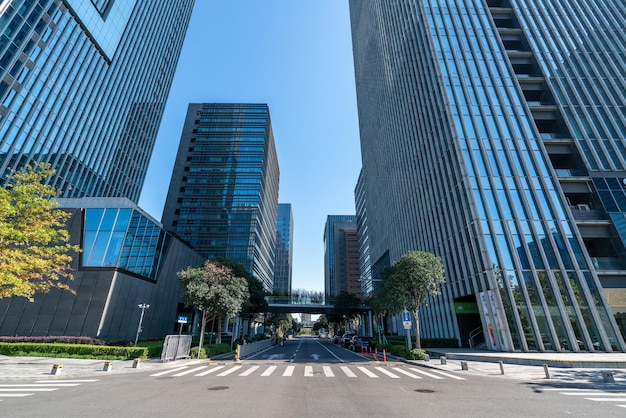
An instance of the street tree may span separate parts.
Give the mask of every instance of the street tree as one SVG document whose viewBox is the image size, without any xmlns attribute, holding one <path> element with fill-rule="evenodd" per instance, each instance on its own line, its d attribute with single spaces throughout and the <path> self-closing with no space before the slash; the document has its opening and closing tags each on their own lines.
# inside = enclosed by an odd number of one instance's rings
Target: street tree
<svg viewBox="0 0 626 418">
<path fill-rule="evenodd" d="M 190 267 L 177 273 L 179 279 L 184 289 L 183 300 L 202 313 L 202 317 L 199 348 L 199 353 L 203 344 L 205 329 L 208 318 L 221 318 L 227 315 L 234 315 L 240 311 L 245 300 L 249 297 L 247 283 L 244 278 L 235 276 L 230 268 L 217 261 L 207 260 L 202 267 L 194 268 Z M 221 342 L 221 333 L 218 333 L 218 343 Z"/>
<path fill-rule="evenodd" d="M 53 199 L 57 193 L 55 188 L 44 183 L 54 173 L 49 164 L 39 163 L 32 165 L 28 165 L 24 169 L 9 176 L 4 188 L 0 188 L 0 299 L 14 296 L 27 298 L 31 303 L 34 299 L 33 295 L 37 292 L 45 293 L 54 288 L 63 289 L 75 293 L 69 286 L 67 282 L 73 279 L 70 266 L 72 259 L 71 252 L 80 253 L 80 247 L 69 243 L 70 237 L 66 227 L 66 222 L 70 214 L 60 208 L 60 204 Z"/>
<path fill-rule="evenodd" d="M 421 348 L 419 324 L 419 312 L 420 304 L 426 303 L 428 295 L 438 295 L 440 285 L 444 283 L 444 270 L 441 258 L 429 252 L 415 251 L 410 251 L 398 259 L 394 264 L 383 271 L 381 287 L 374 301 L 374 306 L 377 312 L 395 315 L 406 309 L 412 313 L 416 324 L 416 335 L 415 348 Z"/>
</svg>

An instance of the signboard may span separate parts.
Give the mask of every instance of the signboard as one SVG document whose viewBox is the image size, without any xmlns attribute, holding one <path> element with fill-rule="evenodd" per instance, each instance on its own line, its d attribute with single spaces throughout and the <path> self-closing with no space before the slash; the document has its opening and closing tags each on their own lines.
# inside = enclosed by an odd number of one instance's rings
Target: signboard
<svg viewBox="0 0 626 418">
<path fill-rule="evenodd" d="M 405 309 L 402 313 L 401 315 L 404 329 L 411 329 L 412 325 L 411 319 L 411 315 L 409 311 Z"/>
<path fill-rule="evenodd" d="M 479 312 L 477 303 L 473 302 L 454 302 L 454 305 L 456 314 L 479 314 Z"/>
<path fill-rule="evenodd" d="M 182 324 L 186 324 L 188 321 L 188 317 L 186 316 L 178 316 L 178 323 Z"/>
</svg>

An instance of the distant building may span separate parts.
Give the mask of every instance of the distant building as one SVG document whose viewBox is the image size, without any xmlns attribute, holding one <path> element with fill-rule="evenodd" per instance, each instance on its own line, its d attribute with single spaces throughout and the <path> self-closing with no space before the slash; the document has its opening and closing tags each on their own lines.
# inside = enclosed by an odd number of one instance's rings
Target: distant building
<svg viewBox="0 0 626 418">
<path fill-rule="evenodd" d="M 293 238 L 293 230 L 294 224 L 291 204 L 285 203 L 279 203 L 278 206 L 276 246 L 274 276 L 274 291 L 286 295 L 291 293 L 292 283 Z"/>
<path fill-rule="evenodd" d="M 58 189 L 62 197 L 104 196 L 125 197 L 134 202 L 138 201 L 193 7 L 194 0 L 163 1 L 159 0 L 125 1 L 47 0 L 0 0 L 0 92 L 0 186 L 11 169 L 19 169 L 31 162 L 48 162 L 57 173 L 50 183 Z"/>
<path fill-rule="evenodd" d="M 437 296 L 430 296 L 420 311 L 421 337 L 456 338 L 463 347 L 483 344 L 487 349 L 499 351 L 626 351 L 626 344 L 617 322 L 626 334 L 626 86 L 624 2 L 569 0 L 482 0 L 428 1 L 349 0 L 369 245 L 373 276 L 411 250 L 429 251 L 443 258 L 446 279 Z"/>
<path fill-rule="evenodd" d="M 325 251 L 324 255 L 325 271 L 325 292 L 327 296 L 336 296 L 342 292 L 349 293 L 360 297 L 358 245 L 356 215 L 329 215 L 327 218 L 324 235 L 324 241 Z"/>
<path fill-rule="evenodd" d="M 147 303 L 151 307 L 145 310 L 141 338 L 159 338 L 178 330 L 176 320 L 180 301 L 183 291 L 175 273 L 185 268 L 202 266 L 203 258 L 187 245 L 164 230 L 160 224 L 129 200 L 124 198 L 83 198 L 79 199 L 59 199 L 63 208 L 73 214 L 68 222 L 71 243 L 82 247 L 82 253 L 74 256 L 72 264 L 74 280 L 67 283 L 77 294 L 55 289 L 46 294 L 36 293 L 33 302 L 17 297 L 0 299 L 0 335 L 33 336 L 87 336 L 105 339 L 135 339 L 141 311 L 138 305 Z"/>
<path fill-rule="evenodd" d="M 165 227 L 187 242 L 203 256 L 209 258 L 216 256 L 226 257 L 246 267 L 264 286 L 267 291 L 273 291 L 278 199 L 279 169 L 269 110 L 267 104 L 239 104 L 196 103 L 189 104 L 162 218 Z"/>
</svg>

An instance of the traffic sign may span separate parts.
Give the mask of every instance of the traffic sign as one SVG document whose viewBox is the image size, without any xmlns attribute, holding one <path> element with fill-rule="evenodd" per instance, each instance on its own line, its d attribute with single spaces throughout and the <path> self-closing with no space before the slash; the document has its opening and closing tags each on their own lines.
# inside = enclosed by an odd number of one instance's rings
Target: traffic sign
<svg viewBox="0 0 626 418">
<path fill-rule="evenodd" d="M 412 325 L 410 312 L 409 311 L 405 309 L 402 313 L 401 315 L 404 329 L 411 329 Z"/>
<path fill-rule="evenodd" d="M 185 324 L 188 322 L 188 317 L 186 316 L 178 316 L 178 323 Z"/>
<path fill-rule="evenodd" d="M 411 320 L 411 316 L 409 311 L 405 309 L 402 313 L 402 321 L 405 322 L 410 322 Z"/>
</svg>

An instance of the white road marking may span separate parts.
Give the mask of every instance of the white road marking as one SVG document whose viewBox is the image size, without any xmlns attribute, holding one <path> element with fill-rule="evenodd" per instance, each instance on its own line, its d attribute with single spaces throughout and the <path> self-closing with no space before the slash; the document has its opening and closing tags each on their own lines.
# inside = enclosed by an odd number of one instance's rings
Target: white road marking
<svg viewBox="0 0 626 418">
<path fill-rule="evenodd" d="M 426 372 L 420 370 L 415 368 L 411 368 L 409 369 L 418 373 L 435 379 L 443 379 L 443 377 L 437 376 L 433 374 Z"/>
<path fill-rule="evenodd" d="M 261 375 L 262 377 L 266 377 L 271 376 L 272 373 L 276 370 L 277 366 L 272 366 L 268 367 Z"/>
<path fill-rule="evenodd" d="M 3 385 L 5 384 L 0 385 L 0 388 L 7 387 L 22 387 L 26 388 L 37 387 L 44 387 L 48 386 L 57 387 L 71 387 L 78 386 L 81 384 L 77 383 L 57 384 L 51 383 L 40 383 L 38 384 L 25 384 Z"/>
<path fill-rule="evenodd" d="M 293 375 L 295 368 L 295 366 L 287 366 L 287 367 L 282 376 L 286 377 L 290 377 Z"/>
<path fill-rule="evenodd" d="M 209 374 L 217 371 L 224 368 L 226 366 L 222 365 L 221 366 L 217 366 L 213 368 L 195 375 L 197 377 L 201 377 L 205 376 Z"/>
<path fill-rule="evenodd" d="M 238 375 L 241 376 L 247 376 L 251 374 L 261 366 L 252 366 L 247 370 L 240 374 Z"/>
<path fill-rule="evenodd" d="M 372 372 L 368 370 L 364 367 L 358 366 L 357 368 L 363 372 L 363 373 L 372 378 L 378 378 L 378 376 Z"/>
<path fill-rule="evenodd" d="M 24 397 L 33 395 L 33 393 L 29 393 L 21 394 L 23 393 L 18 394 L 14 393 L 0 393 L 0 397 Z"/>
<path fill-rule="evenodd" d="M 584 398 L 593 401 L 597 401 L 604 402 L 608 401 L 609 402 L 626 402 L 626 397 L 616 398 L 607 397 L 604 397 L 600 398 Z"/>
<path fill-rule="evenodd" d="M 383 367 L 375 367 L 375 369 L 383 373 L 392 378 L 400 378 L 399 376 L 387 370 Z"/>
<path fill-rule="evenodd" d="M 59 389 L 60 388 L 35 388 L 31 387 L 26 389 L 24 388 L 0 388 L 0 392 L 24 392 L 25 390 L 30 391 L 42 391 L 40 392 L 47 391 L 55 391 Z"/>
<path fill-rule="evenodd" d="M 36 383 L 54 383 L 52 382 L 59 383 L 80 383 L 93 382 L 97 382 L 100 380 L 98 379 L 87 379 L 83 380 L 44 380 L 34 382 Z"/>
<path fill-rule="evenodd" d="M 173 377 L 178 377 L 198 371 L 204 369 L 209 366 L 203 366 L 199 367 L 184 371 L 180 373 L 173 375 Z"/>
<path fill-rule="evenodd" d="M 152 377 L 157 377 L 171 373 L 173 373 L 184 370 L 188 368 L 188 366 L 182 366 L 184 367 L 180 367 L 172 369 L 149 375 Z"/>
<path fill-rule="evenodd" d="M 313 377 L 313 367 L 311 366 L 305 366 L 304 376 L 307 377 Z"/>
<path fill-rule="evenodd" d="M 409 372 L 404 370 L 401 368 L 393 368 L 393 370 L 406 375 L 412 378 L 417 379 L 421 379 L 421 377 Z"/>
<path fill-rule="evenodd" d="M 346 366 L 340 366 L 340 367 L 344 373 L 345 373 L 347 377 L 356 378 L 357 376 Z"/>
<path fill-rule="evenodd" d="M 219 377 L 227 376 L 228 375 L 242 368 L 242 366 L 234 366 L 217 375 Z"/>
<path fill-rule="evenodd" d="M 437 373 L 450 378 L 458 380 L 465 380 L 467 379 L 451 374 L 438 370 L 430 370 L 434 373 Z"/>
<path fill-rule="evenodd" d="M 335 376 L 330 366 L 323 366 L 323 370 L 326 377 L 335 377 Z"/>
</svg>

